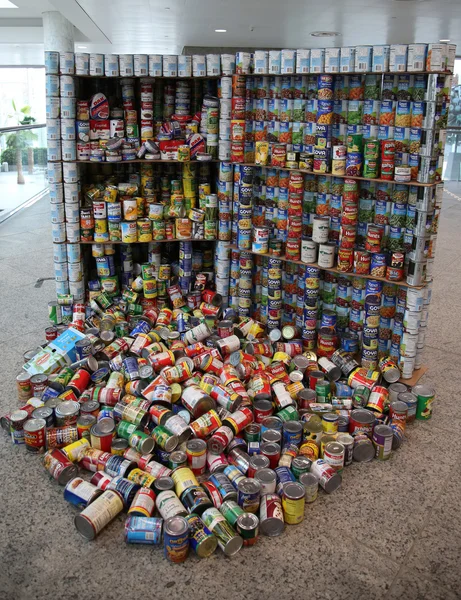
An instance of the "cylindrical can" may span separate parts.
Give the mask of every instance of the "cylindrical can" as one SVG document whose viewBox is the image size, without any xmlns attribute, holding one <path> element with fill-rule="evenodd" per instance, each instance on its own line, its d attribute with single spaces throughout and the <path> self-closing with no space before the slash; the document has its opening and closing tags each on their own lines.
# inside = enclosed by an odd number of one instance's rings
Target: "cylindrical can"
<svg viewBox="0 0 461 600">
<path fill-rule="evenodd" d="M 88 540 L 93 540 L 103 528 L 119 514 L 123 509 L 123 502 L 120 494 L 112 490 L 106 490 L 98 498 L 87 507 L 78 515 L 74 518 L 75 527 L 80 534 Z"/>
</svg>

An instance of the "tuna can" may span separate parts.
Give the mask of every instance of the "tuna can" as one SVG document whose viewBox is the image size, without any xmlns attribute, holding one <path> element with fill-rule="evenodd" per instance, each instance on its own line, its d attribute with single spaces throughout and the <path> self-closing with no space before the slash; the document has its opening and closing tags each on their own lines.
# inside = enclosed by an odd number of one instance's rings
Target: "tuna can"
<svg viewBox="0 0 461 600">
<path fill-rule="evenodd" d="M 77 530 L 82 536 L 88 540 L 93 540 L 103 528 L 119 514 L 123 509 L 123 502 L 119 493 L 111 490 L 106 490 L 78 515 L 74 519 L 75 526 Z"/>
<path fill-rule="evenodd" d="M 380 424 L 375 426 L 373 433 L 373 441 L 375 448 L 375 455 L 377 459 L 382 460 L 388 460 L 391 454 L 393 441 L 393 432 L 391 428 L 386 425 Z"/>
<path fill-rule="evenodd" d="M 163 519 L 143 516 L 137 516 L 133 515 L 128 517 L 125 523 L 125 543 L 157 545 L 161 543 L 162 537 Z M 151 491 L 142 489 L 137 492 L 149 491 Z M 131 507 L 128 512 L 130 515 L 131 511 Z M 132 504 L 136 504 L 134 500 Z"/>
</svg>

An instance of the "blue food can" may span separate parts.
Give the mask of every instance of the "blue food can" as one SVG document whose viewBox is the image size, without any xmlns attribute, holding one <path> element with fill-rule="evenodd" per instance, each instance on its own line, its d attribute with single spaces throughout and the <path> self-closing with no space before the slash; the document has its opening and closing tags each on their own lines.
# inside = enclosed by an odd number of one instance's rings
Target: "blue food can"
<svg viewBox="0 0 461 600">
<path fill-rule="evenodd" d="M 283 445 L 285 446 L 291 444 L 298 446 L 301 444 L 303 431 L 303 427 L 300 421 L 286 421 L 283 425 Z"/>
<path fill-rule="evenodd" d="M 138 362 L 136 357 L 128 357 L 123 360 L 123 367 L 125 371 L 125 375 L 129 381 L 133 381 L 139 378 L 139 371 Z"/>
<path fill-rule="evenodd" d="M 231 481 L 226 474 L 222 473 L 215 473 L 209 477 L 209 481 L 215 485 L 217 489 L 223 500 L 237 500 L 237 493 L 235 488 Z"/>
<path fill-rule="evenodd" d="M 346 384 L 340 381 L 336 381 L 335 383 L 336 389 L 336 396 L 342 398 L 347 398 L 352 396 L 352 388 Z"/>
<path fill-rule="evenodd" d="M 155 545 L 160 544 L 162 539 L 163 519 L 159 518 L 138 516 L 129 516 L 125 523 L 125 543 L 144 544 Z"/>
<path fill-rule="evenodd" d="M 285 483 L 296 481 L 295 476 L 289 468 L 285 466 L 277 467 L 275 469 L 277 480 L 276 493 L 280 496 L 283 492 L 283 487 Z"/>
<path fill-rule="evenodd" d="M 127 479 L 120 475 L 116 475 L 108 485 L 107 489 L 111 489 L 117 492 L 121 495 L 125 508 L 129 507 L 133 500 L 136 493 L 141 486 Z M 122 456 L 114 455 L 115 458 L 120 458 L 126 462 L 131 462 L 126 460 Z"/>
<path fill-rule="evenodd" d="M 68 482 L 64 490 L 64 499 L 68 502 L 80 508 L 85 508 L 101 494 L 103 490 L 100 489 L 96 486 L 84 480 L 80 477 L 75 477 Z"/>
<path fill-rule="evenodd" d="M 135 327 L 133 329 L 130 334 L 131 338 L 138 334 L 143 333 L 148 334 L 151 329 L 152 328 L 150 322 L 145 319 L 140 319 L 137 323 Z"/>
<path fill-rule="evenodd" d="M 359 342 L 358 335 L 353 332 L 345 332 L 341 338 L 341 347 L 344 351 L 348 352 L 353 353 L 357 352 L 359 348 Z"/>
</svg>

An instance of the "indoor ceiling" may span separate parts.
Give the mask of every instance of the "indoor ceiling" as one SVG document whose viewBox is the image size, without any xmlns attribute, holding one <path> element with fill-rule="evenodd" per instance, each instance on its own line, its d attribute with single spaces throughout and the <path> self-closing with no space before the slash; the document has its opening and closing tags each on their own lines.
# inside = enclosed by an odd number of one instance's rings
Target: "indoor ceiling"
<svg viewBox="0 0 461 600">
<path fill-rule="evenodd" d="M 122 53 L 144 52 L 177 54 L 182 52 L 184 47 L 245 48 L 316 47 L 367 44 L 426 42 L 449 39 L 461 49 L 461 0 L 284 0 L 184 0 L 10 0 L 19 8 L 0 8 L 0 64 L 19 64 L 27 56 L 27 64 L 42 64 L 43 57 L 41 13 L 50 10 L 58 10 L 76 26 L 76 50 Z M 314 37 L 310 34 L 316 31 L 338 32 L 336 37 Z M 215 29 L 226 29 L 221 34 Z"/>
</svg>

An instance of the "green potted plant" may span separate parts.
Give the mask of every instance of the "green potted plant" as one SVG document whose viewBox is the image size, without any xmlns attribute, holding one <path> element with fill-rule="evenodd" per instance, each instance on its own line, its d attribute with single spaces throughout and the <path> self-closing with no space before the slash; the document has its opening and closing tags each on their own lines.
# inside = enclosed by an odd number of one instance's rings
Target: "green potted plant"
<svg viewBox="0 0 461 600">
<path fill-rule="evenodd" d="M 15 152 L 17 172 L 17 184 L 24 184 L 25 182 L 22 166 L 22 154 L 24 149 L 28 149 L 28 170 L 29 174 L 33 174 L 34 164 L 33 150 L 32 143 L 37 139 L 37 135 L 30 130 L 23 130 L 14 132 L 8 135 L 6 143 L 7 147 Z M 25 106 L 18 110 L 14 101 L 12 101 L 12 105 L 15 112 L 13 115 L 9 115 L 10 118 L 16 117 L 18 125 L 29 125 L 35 123 L 36 119 L 31 116 L 31 106 Z"/>
</svg>

